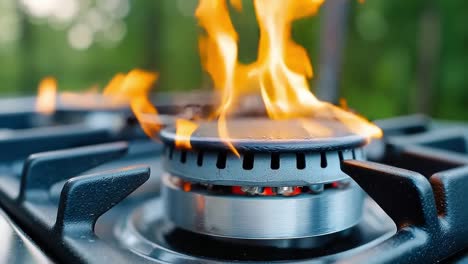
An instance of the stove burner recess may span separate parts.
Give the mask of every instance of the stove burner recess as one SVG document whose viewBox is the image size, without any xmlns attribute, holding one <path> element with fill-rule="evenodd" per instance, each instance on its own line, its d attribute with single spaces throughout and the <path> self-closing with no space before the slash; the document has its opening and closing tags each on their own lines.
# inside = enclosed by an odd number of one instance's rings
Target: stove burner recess
<svg viewBox="0 0 468 264">
<path fill-rule="evenodd" d="M 231 130 L 231 141 L 239 152 L 240 157 L 229 151 L 227 146 L 216 134 L 216 122 L 202 122 L 191 138 L 192 150 L 178 148 L 175 143 L 176 135 L 173 128 L 167 128 L 160 133 L 166 148 L 165 160 L 166 170 L 171 174 L 164 177 L 162 194 L 168 221 L 180 228 L 201 234 L 227 238 L 263 240 L 272 239 L 291 239 L 332 235 L 355 226 L 361 220 L 364 192 L 340 168 L 340 163 L 344 160 L 364 160 L 362 147 L 366 142 L 363 137 L 347 133 L 338 122 L 328 121 L 319 125 L 333 128 L 331 137 L 317 136 L 310 136 L 310 132 L 305 130 L 299 121 L 275 121 L 259 118 L 254 119 L 240 119 L 230 122 Z"/>
</svg>

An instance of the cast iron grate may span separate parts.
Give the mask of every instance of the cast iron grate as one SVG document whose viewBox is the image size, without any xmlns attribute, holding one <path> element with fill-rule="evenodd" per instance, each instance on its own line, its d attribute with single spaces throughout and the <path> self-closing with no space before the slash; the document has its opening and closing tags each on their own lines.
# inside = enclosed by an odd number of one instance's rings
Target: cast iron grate
<svg viewBox="0 0 468 264">
<path fill-rule="evenodd" d="M 163 247 L 149 249 L 148 256 L 144 257 L 122 248 L 95 234 L 95 223 L 104 212 L 113 213 L 110 218 L 119 218 L 119 212 L 111 208 L 149 179 L 149 170 L 146 165 L 85 175 L 81 173 L 96 166 L 126 155 L 127 143 L 113 143 L 91 146 L 83 146 L 96 137 L 95 143 L 106 142 L 109 138 L 99 132 L 65 130 L 61 133 L 44 135 L 35 131 L 0 141 L 3 150 L 0 156 L 0 164 L 5 168 L 12 168 L 12 163 L 26 160 L 22 175 L 4 173 L 0 178 L 0 203 L 17 222 L 57 261 L 67 263 L 214 263 L 223 262 L 223 259 L 208 259 L 175 252 Z M 468 247 L 468 198 L 465 194 L 468 187 L 468 157 L 462 143 L 467 143 L 464 128 L 458 126 L 456 134 L 451 128 L 433 127 L 427 118 L 412 117 L 403 122 L 387 122 L 388 137 L 382 141 L 387 150 L 373 161 L 384 162 L 391 165 L 349 159 L 347 155 L 343 153 L 342 170 L 352 177 L 375 200 L 397 225 L 397 232 L 390 237 L 352 252 L 321 257 L 316 260 L 331 261 L 345 260 L 350 263 L 426 263 L 444 260 Z M 208 155 L 204 152 L 193 157 L 186 155 L 186 163 L 194 161 L 195 166 L 211 165 L 206 159 L 198 157 Z M 268 168 L 281 167 L 281 156 L 271 153 L 268 164 Z M 64 180 L 58 200 L 50 198 L 50 188 Z M 308 170 L 309 164 L 295 154 L 293 164 L 298 169 Z M 249 157 L 241 166 L 244 170 L 257 167 L 256 161 Z M 181 157 L 170 151 L 166 154 L 176 160 Z M 7 153 L 12 146 L 11 156 Z M 324 165 L 322 159 L 318 164 Z"/>
</svg>

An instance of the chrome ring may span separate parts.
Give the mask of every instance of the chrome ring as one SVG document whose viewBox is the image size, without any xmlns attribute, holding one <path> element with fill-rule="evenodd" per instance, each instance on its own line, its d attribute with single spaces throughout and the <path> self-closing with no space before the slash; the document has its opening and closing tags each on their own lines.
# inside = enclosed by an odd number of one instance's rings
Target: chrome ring
<svg viewBox="0 0 468 264">
<path fill-rule="evenodd" d="M 203 190 L 198 190 L 186 192 L 171 182 L 169 174 L 163 177 L 162 197 L 167 220 L 179 228 L 198 233 L 221 237 L 244 239 L 287 239 L 311 237 L 331 234 L 345 230 L 357 224 L 361 220 L 364 195 L 362 190 L 354 181 L 346 189 L 329 189 L 319 194 L 303 194 L 292 197 L 278 197 L 240 196 L 224 194 L 213 194 Z"/>
</svg>

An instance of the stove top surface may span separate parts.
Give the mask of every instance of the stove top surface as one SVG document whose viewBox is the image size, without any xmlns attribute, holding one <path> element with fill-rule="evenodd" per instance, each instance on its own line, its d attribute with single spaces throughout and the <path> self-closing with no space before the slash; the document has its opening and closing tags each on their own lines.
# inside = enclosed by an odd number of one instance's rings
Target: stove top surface
<svg viewBox="0 0 468 264">
<path fill-rule="evenodd" d="M 53 119 L 38 121 L 26 111 L 13 118 L 11 112 L 0 117 L 0 178 L 0 224 L 9 235 L 2 238 L 4 251 L 0 251 L 0 259 L 11 263 L 220 263 L 244 261 L 251 263 L 279 262 L 298 263 L 322 262 L 377 263 L 424 263 L 441 261 L 454 262 L 466 261 L 465 253 L 468 248 L 468 199 L 465 193 L 468 186 L 468 125 L 437 122 L 422 116 L 410 116 L 377 121 L 385 133 L 385 137 L 370 144 L 363 150 L 368 161 L 352 155 L 338 157 L 335 169 L 352 178 L 351 185 L 365 191 L 359 221 L 342 230 L 312 236 L 274 239 L 253 239 L 219 236 L 180 227 L 179 222 L 168 221 L 167 195 L 163 180 L 167 173 L 164 167 L 168 154 L 161 143 L 146 139 L 125 111 L 82 111 L 71 110 L 58 113 Z M 297 216 L 286 218 L 290 205 L 324 199 L 325 195 L 343 194 L 350 185 L 343 187 L 341 177 L 327 182 L 306 183 L 295 196 L 263 196 L 251 192 L 255 184 L 241 190 L 238 182 L 229 182 L 229 192 L 205 182 L 199 182 L 206 190 L 183 190 L 174 197 L 178 199 L 192 193 L 194 204 L 219 202 L 223 199 L 223 206 L 245 200 L 252 213 L 274 203 L 267 219 L 288 219 L 278 230 L 287 226 L 297 227 Z M 264 225 L 264 231 L 273 230 L 275 226 L 267 226 L 266 220 L 238 218 L 224 218 L 223 228 Z M 102 116 L 125 120 L 118 127 L 93 124 Z M 188 211 L 174 209 L 174 213 L 182 220 L 188 219 Z M 281 185 L 260 187 L 280 193 Z M 228 210 L 218 206 L 207 221 L 214 218 L 218 210 Z M 239 215 L 240 211 L 231 210 L 228 214 Z M 341 217 L 335 216 L 328 221 L 339 221 Z"/>
</svg>

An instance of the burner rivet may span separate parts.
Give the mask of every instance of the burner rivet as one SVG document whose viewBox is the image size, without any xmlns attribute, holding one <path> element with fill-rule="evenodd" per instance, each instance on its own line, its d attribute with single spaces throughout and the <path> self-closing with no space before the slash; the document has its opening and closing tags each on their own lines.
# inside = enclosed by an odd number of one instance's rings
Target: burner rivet
<svg viewBox="0 0 468 264">
<path fill-rule="evenodd" d="M 320 193 L 324 191 L 324 184 L 311 184 L 313 185 L 309 185 L 309 188 L 311 192 L 316 194 Z"/>
</svg>

